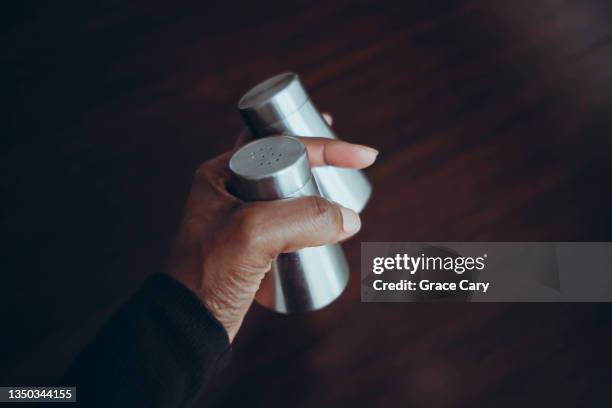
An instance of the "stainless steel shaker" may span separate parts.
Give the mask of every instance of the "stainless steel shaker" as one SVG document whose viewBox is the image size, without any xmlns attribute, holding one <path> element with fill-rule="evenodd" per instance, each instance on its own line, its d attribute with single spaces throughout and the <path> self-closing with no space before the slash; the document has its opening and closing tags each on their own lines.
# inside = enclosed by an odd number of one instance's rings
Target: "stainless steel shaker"
<svg viewBox="0 0 612 408">
<path fill-rule="evenodd" d="M 278 134 L 335 138 L 335 134 L 323 118 L 309 97 L 301 83 L 297 74 L 290 72 L 277 75 L 262 82 L 251 89 L 239 100 L 238 106 L 241 116 L 255 138 Z M 365 206 L 371 194 L 371 186 L 364 174 L 358 170 L 326 166 L 314 168 L 313 173 L 321 193 L 325 197 L 359 213 Z"/>
<path fill-rule="evenodd" d="M 273 264 L 271 271 L 265 277 L 256 296 L 256 301 L 269 309 L 283 313 L 303 312 L 317 310 L 334 301 L 342 292 L 348 283 L 349 269 L 341 247 L 337 244 L 306 248 L 295 252 L 281 254 Z M 239 149 L 230 159 L 229 165 L 233 178 L 231 185 L 232 192 L 245 201 L 264 201 L 295 197 L 319 195 L 319 191 L 310 169 L 306 148 L 303 143 L 294 137 L 284 136 L 274 136 L 253 141 Z"/>
</svg>

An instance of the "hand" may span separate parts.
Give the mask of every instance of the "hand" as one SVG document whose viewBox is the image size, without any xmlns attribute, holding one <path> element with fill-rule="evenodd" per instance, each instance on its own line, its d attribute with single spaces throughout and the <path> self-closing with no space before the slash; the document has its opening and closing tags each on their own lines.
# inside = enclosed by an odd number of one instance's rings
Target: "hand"
<svg viewBox="0 0 612 408">
<path fill-rule="evenodd" d="M 228 162 L 233 152 L 228 152 L 203 164 L 196 172 L 182 221 L 168 262 L 167 273 L 194 292 L 218 321 L 225 327 L 231 343 L 235 336 L 266 272 L 270 270 L 272 262 L 280 253 L 291 252 L 307 247 L 329 244 L 344 240 L 357 232 L 361 225 L 358 213 L 320 197 L 306 197 L 264 202 L 242 202 L 227 191 L 226 185 L 230 178 Z M 369 166 L 375 161 L 378 152 L 368 147 L 331 139 L 306 137 L 300 139 L 306 145 L 311 166 L 329 165 L 359 169 Z"/>
</svg>

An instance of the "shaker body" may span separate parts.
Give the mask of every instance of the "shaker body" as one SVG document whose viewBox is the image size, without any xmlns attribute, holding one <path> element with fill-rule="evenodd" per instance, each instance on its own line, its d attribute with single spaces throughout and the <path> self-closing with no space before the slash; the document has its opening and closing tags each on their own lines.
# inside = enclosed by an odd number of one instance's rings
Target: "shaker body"
<svg viewBox="0 0 612 408">
<path fill-rule="evenodd" d="M 342 293 L 348 282 L 350 269 L 339 244 L 324 246 L 305 248 L 295 252 L 280 254 L 263 280 L 255 297 L 256 301 L 269 309 L 282 313 L 289 313 L 313 311 L 324 307 L 332 302 Z M 283 136 L 278 136 L 257 140 L 248 144 L 235 153 L 230 162 L 230 169 L 234 176 L 233 189 L 238 197 L 251 201 L 262 201 L 278 199 L 320 195 L 316 182 L 309 169 L 305 147 L 297 138 Z M 287 167 L 279 166 L 266 171 L 267 166 L 272 166 L 287 160 Z M 295 149 L 298 143 L 301 147 L 299 152 Z"/>
<path fill-rule="evenodd" d="M 239 111 L 254 137 L 263 137 L 276 134 L 303 136 L 325 137 L 335 139 L 336 135 L 324 119 L 307 94 L 296 73 L 284 73 L 271 78 L 257 85 L 244 95 L 239 102 Z M 311 169 L 321 194 L 325 197 L 357 212 L 361 212 L 365 206 L 371 194 L 371 185 L 362 171 L 329 166 L 324 166 Z"/>
</svg>

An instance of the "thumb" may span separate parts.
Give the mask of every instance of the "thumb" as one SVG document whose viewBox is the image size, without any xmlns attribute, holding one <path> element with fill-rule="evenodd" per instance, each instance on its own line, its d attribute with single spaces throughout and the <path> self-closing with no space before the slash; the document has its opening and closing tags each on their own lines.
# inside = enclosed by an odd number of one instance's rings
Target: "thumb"
<svg viewBox="0 0 612 408">
<path fill-rule="evenodd" d="M 293 252 L 306 247 L 314 247 L 338 242 L 355 234 L 361 227 L 359 215 L 351 210 L 318 196 L 305 197 L 263 202 L 255 202 L 247 203 L 238 208 L 233 218 L 233 225 L 240 230 L 236 236 L 243 237 L 245 248 L 251 249 L 251 254 L 265 256 L 265 262 L 269 262 L 284 252 Z"/>
</svg>

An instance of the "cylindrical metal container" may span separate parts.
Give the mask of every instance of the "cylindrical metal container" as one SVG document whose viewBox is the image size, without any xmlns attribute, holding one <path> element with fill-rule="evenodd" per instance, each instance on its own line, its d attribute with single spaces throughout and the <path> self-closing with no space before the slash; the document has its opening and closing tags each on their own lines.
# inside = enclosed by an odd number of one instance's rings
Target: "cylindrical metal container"
<svg viewBox="0 0 612 408">
<path fill-rule="evenodd" d="M 278 134 L 335 138 L 335 134 L 323 118 L 309 97 L 301 83 L 297 74 L 289 72 L 277 75 L 262 82 L 250 90 L 239 100 L 238 106 L 241 116 L 255 138 Z M 341 168 L 329 166 L 313 168 L 313 173 L 321 193 L 325 197 L 355 211 L 360 212 L 365 206 L 371 194 L 371 186 L 364 174 L 359 170 Z"/>
<path fill-rule="evenodd" d="M 305 312 L 319 309 L 334 301 L 341 294 L 348 282 L 349 273 L 348 266 L 342 250 L 338 244 L 306 248 L 295 252 L 281 254 L 273 264 L 271 271 L 265 277 L 256 296 L 257 302 L 268 308 L 281 313 Z M 231 187 L 232 192 L 245 201 L 264 201 L 295 197 L 319 195 L 319 191 L 310 169 L 306 149 L 303 143 L 295 138 L 287 136 L 273 136 L 254 141 L 242 147 L 230 159 L 229 166 L 233 176 Z"/>
</svg>

